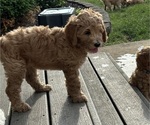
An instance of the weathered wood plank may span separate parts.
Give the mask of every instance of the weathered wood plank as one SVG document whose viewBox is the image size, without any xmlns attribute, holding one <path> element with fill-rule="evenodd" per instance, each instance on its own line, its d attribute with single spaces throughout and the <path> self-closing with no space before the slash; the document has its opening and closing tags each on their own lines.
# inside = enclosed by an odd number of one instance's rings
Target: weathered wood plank
<svg viewBox="0 0 150 125">
<path fill-rule="evenodd" d="M 131 86 L 134 90 L 139 96 L 149 109 L 150 109 L 150 103 L 144 96 L 137 87 L 133 86 Z M 109 53 L 106 53 L 109 58 L 113 63 L 118 70 L 124 77 L 129 83 L 129 78 L 124 72 L 117 64 L 115 60 L 113 59 Z"/>
<path fill-rule="evenodd" d="M 89 114 L 87 107 L 85 103 L 71 103 L 69 98 L 68 97 L 65 84 L 65 79 L 63 74 L 62 71 L 48 71 L 48 81 L 50 85 L 52 85 L 53 90 L 52 91 L 50 94 L 51 113 L 52 120 L 52 124 L 55 125 L 93 125 L 93 123 Z"/>
<path fill-rule="evenodd" d="M 8 125 L 9 120 L 10 108 L 10 103 L 8 98 L 5 92 L 6 87 L 7 83 L 6 85 L 6 80 L 3 67 L 0 61 L 0 109 L 4 112 L 6 120 L 5 125 Z"/>
<path fill-rule="evenodd" d="M 118 114 L 112 104 L 110 100 L 101 83 L 93 69 L 88 60 L 86 60 L 86 62 L 84 64 L 81 68 L 81 70 L 80 70 L 87 87 L 94 104 L 100 119 L 102 123 L 102 125 L 121 125 L 123 124 L 119 116 L 118 115 Z"/>
<path fill-rule="evenodd" d="M 30 105 L 32 109 L 30 111 L 23 113 L 12 112 L 12 113 L 11 122 L 10 120 L 11 125 L 49 125 L 49 119 L 48 110 L 47 99 L 46 92 L 40 93 L 35 93 L 34 91 L 29 84 L 25 83 L 27 82 L 25 80 L 22 84 L 22 90 L 21 95 L 22 93 L 22 99 L 24 100 Z M 44 81 L 43 71 L 39 71 L 41 81 Z"/>
<path fill-rule="evenodd" d="M 102 125 L 102 123 L 99 117 L 95 107 L 93 101 L 89 92 L 86 85 L 82 75 L 80 71 L 79 70 L 80 76 L 81 86 L 82 90 L 87 97 L 88 98 L 88 102 L 86 104 L 89 111 L 89 113 L 93 122 L 93 125 Z"/>
<path fill-rule="evenodd" d="M 98 74 L 101 78 L 105 86 L 116 106 L 122 117 L 127 125 L 149 125 L 150 123 L 150 113 L 148 107 L 144 104 L 140 98 L 132 88 L 126 80 L 120 73 L 105 53 L 101 53 L 94 56 L 90 55 L 90 59 L 96 70 Z"/>
</svg>

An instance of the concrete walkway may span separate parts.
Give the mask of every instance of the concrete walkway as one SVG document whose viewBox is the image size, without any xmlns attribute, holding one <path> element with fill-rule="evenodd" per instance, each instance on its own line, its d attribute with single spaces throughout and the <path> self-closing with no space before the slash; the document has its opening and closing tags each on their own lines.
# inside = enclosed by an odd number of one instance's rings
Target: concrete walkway
<svg viewBox="0 0 150 125">
<path fill-rule="evenodd" d="M 100 48 L 99 52 L 106 52 L 110 54 L 114 59 L 120 67 L 126 74 L 129 78 L 134 70 L 135 70 L 136 66 L 136 52 L 140 50 L 143 46 L 147 46 L 149 45 L 150 47 L 150 40 L 142 40 L 144 41 L 139 41 L 127 43 L 120 44 L 109 46 L 107 46 Z"/>
</svg>

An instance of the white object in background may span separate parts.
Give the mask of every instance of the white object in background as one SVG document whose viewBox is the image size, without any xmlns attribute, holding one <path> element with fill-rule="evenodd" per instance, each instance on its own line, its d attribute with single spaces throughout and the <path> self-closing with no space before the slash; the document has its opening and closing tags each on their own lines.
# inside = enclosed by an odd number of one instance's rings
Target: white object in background
<svg viewBox="0 0 150 125">
<path fill-rule="evenodd" d="M 0 108 L 0 125 L 5 125 L 5 117 L 4 113 Z"/>
</svg>

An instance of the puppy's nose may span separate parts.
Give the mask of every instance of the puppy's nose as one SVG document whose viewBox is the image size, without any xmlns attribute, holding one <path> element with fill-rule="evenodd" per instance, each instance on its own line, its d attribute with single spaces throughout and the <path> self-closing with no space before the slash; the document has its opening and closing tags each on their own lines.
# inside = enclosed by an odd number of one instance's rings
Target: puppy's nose
<svg viewBox="0 0 150 125">
<path fill-rule="evenodd" d="M 100 45 L 99 41 L 98 43 L 97 41 L 94 45 L 95 47 L 99 47 Z"/>
</svg>

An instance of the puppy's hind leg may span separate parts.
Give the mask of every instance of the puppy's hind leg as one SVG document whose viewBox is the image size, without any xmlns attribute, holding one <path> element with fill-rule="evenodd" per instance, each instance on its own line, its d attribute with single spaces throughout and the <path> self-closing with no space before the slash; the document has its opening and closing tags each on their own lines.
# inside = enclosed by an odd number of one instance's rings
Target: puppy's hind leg
<svg viewBox="0 0 150 125">
<path fill-rule="evenodd" d="M 68 94 L 72 99 L 73 102 L 87 102 L 87 98 L 81 90 L 81 87 L 79 79 L 79 74 L 78 70 L 67 70 L 63 71 L 66 78 L 66 85 Z"/>
<path fill-rule="evenodd" d="M 106 3 L 106 5 L 109 9 L 111 12 L 113 10 L 112 7 L 111 3 Z"/>
<path fill-rule="evenodd" d="M 37 71 L 34 67 L 30 66 L 27 66 L 26 77 L 26 81 L 31 85 L 33 89 L 35 89 L 36 92 L 46 92 L 51 90 L 51 86 L 50 85 L 42 84 L 41 83 L 37 73 Z"/>
<path fill-rule="evenodd" d="M 13 60 L 13 62 L 9 60 L 7 60 L 7 63 L 4 63 L 4 68 L 6 72 L 7 81 L 6 94 L 8 95 L 9 99 L 11 102 L 12 107 L 14 111 L 20 112 L 24 112 L 30 110 L 30 106 L 26 103 L 21 100 L 20 91 L 21 93 L 21 84 L 25 75 L 26 70 L 25 67 L 25 63 L 23 61 Z"/>
<path fill-rule="evenodd" d="M 121 5 L 122 6 L 121 2 L 118 2 L 116 5 L 118 9 L 121 9 Z"/>
</svg>

